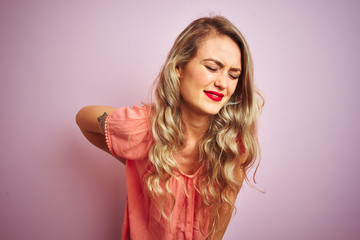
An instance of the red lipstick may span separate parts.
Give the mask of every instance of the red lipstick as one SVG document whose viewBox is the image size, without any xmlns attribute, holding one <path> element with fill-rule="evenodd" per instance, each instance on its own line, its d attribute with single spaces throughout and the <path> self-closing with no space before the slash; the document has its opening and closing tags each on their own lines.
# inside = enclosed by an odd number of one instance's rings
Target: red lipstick
<svg viewBox="0 0 360 240">
<path fill-rule="evenodd" d="M 220 93 L 213 91 L 204 91 L 204 92 L 208 97 L 214 101 L 219 102 L 221 101 L 224 96 L 222 93 Z"/>
</svg>

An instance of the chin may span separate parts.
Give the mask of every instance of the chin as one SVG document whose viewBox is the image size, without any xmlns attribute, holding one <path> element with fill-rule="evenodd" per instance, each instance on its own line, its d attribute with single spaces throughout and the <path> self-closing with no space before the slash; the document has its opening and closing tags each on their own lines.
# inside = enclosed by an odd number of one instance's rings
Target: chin
<svg viewBox="0 0 360 240">
<path fill-rule="evenodd" d="M 209 115 L 214 115 L 218 114 L 221 109 L 222 108 L 210 108 L 205 110 L 204 109 L 204 113 L 208 114 Z"/>
</svg>

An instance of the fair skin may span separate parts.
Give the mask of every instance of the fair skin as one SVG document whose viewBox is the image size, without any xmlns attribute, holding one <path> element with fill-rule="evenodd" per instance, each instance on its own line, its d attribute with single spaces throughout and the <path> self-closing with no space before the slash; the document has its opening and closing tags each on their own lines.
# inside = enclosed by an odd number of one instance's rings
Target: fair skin
<svg viewBox="0 0 360 240">
<path fill-rule="evenodd" d="M 220 110 L 229 100 L 236 88 L 241 71 L 241 52 L 239 47 L 230 37 L 222 35 L 218 35 L 205 40 L 199 48 L 196 54 L 185 66 L 177 68 L 177 74 L 180 79 L 180 89 L 183 100 L 181 107 L 183 121 L 186 127 L 185 137 L 187 141 L 185 147 L 178 152 L 180 156 L 176 159 L 182 171 L 188 174 L 193 174 L 198 167 L 198 144 L 200 139 L 208 128 L 211 116 L 217 114 Z M 221 208 L 221 212 L 219 221 L 220 227 L 215 233 L 213 239 L 222 239 L 231 218 L 233 210 L 225 203 Z M 229 200 L 234 204 L 237 194 L 229 194 Z M 236 178 L 239 182 L 243 182 L 243 175 L 239 174 Z M 246 159 L 245 153 L 239 163 Z M 215 97 L 209 96 L 209 93 L 215 95 Z M 239 169 L 238 173 L 242 173 Z"/>
<path fill-rule="evenodd" d="M 222 35 L 216 35 L 204 41 L 199 48 L 195 56 L 184 66 L 177 68 L 177 73 L 180 80 L 180 90 L 183 101 L 181 105 L 182 116 L 186 129 L 185 135 L 186 139 L 186 143 L 184 148 L 179 150 L 175 157 L 182 171 L 187 174 L 192 174 L 198 169 L 198 145 L 200 139 L 208 128 L 211 116 L 218 113 L 222 107 L 226 104 L 234 92 L 236 88 L 241 71 L 241 53 L 237 44 L 229 37 Z M 92 144 L 109 153 L 104 136 L 104 123 L 106 116 L 115 110 L 115 108 L 103 106 L 86 106 L 79 111 L 76 117 L 76 121 L 80 129 L 84 135 Z M 224 204 L 221 210 L 219 222 L 221 226 L 215 233 L 214 239 L 222 239 L 231 217 L 233 209 Z M 235 202 L 236 194 L 230 194 L 230 201 Z M 244 180 L 241 174 L 235 177 L 241 182 Z M 120 156 L 118 160 L 125 164 L 126 160 Z M 241 163 L 245 156 L 238 162 Z"/>
<path fill-rule="evenodd" d="M 105 106 L 86 106 L 79 111 L 76 116 L 76 122 L 84 136 L 88 139 L 87 140 L 97 147 L 111 154 L 107 146 L 104 135 L 104 125 L 106 116 L 115 110 L 116 108 Z M 126 160 L 121 157 L 116 158 L 125 165 Z"/>
<path fill-rule="evenodd" d="M 179 157 L 178 161 L 182 171 L 188 174 L 193 174 L 196 170 L 198 166 L 196 164 L 198 158 L 197 149 L 198 143 L 201 137 L 208 128 L 211 115 L 217 114 L 220 110 L 228 101 L 234 92 L 236 88 L 241 71 L 241 54 L 240 49 L 236 43 L 228 36 L 220 35 L 216 35 L 204 41 L 199 48 L 196 54 L 185 66 L 177 68 L 177 74 L 180 79 L 180 89 L 183 100 L 181 108 L 184 123 L 186 127 L 185 135 L 187 140 L 186 146 L 179 153 Z M 223 97 L 213 99 L 212 96 L 208 97 L 209 92 Z"/>
</svg>

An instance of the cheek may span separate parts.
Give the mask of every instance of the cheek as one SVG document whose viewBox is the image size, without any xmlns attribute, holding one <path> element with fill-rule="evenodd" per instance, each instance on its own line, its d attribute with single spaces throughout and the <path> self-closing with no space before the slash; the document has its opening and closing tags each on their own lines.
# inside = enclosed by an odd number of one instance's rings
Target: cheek
<svg viewBox="0 0 360 240">
<path fill-rule="evenodd" d="M 187 75 L 188 79 L 191 79 L 191 84 L 192 84 L 197 87 L 203 87 L 210 83 L 214 74 L 212 74 L 201 66 L 197 66 L 193 68 L 192 68 L 190 72 L 189 70 Z"/>
<path fill-rule="evenodd" d="M 180 84 L 180 88 L 184 90 L 186 89 L 186 90 L 190 92 L 197 91 L 205 86 L 206 86 L 206 76 L 204 76 L 200 74 L 192 74 L 191 76 L 189 75 L 185 78 L 183 78 Z"/>
<path fill-rule="evenodd" d="M 231 94 L 229 95 L 231 95 L 235 92 L 238 82 L 239 81 L 232 81 L 231 83 L 230 81 L 229 87 L 229 91 Z"/>
</svg>

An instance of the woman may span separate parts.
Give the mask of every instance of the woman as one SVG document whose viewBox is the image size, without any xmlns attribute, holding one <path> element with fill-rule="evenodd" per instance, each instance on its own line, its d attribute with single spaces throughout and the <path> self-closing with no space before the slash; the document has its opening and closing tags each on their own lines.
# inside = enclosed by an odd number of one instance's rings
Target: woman
<svg viewBox="0 0 360 240">
<path fill-rule="evenodd" d="M 258 98 L 253 83 L 252 61 L 247 43 L 238 29 L 224 17 L 216 16 L 201 18 L 193 21 L 177 38 L 157 79 L 154 103 L 140 107 L 136 106 L 131 109 L 127 107 L 118 109 L 101 106 L 88 106 L 81 109 L 77 115 L 77 122 L 85 137 L 96 146 L 112 154 L 126 165 L 127 193 L 127 204 L 122 235 L 123 239 L 222 239 L 233 212 L 235 200 L 244 180 L 247 180 L 247 171 L 255 162 L 259 148 L 256 135 L 256 124 L 262 105 L 262 97 Z"/>
</svg>

